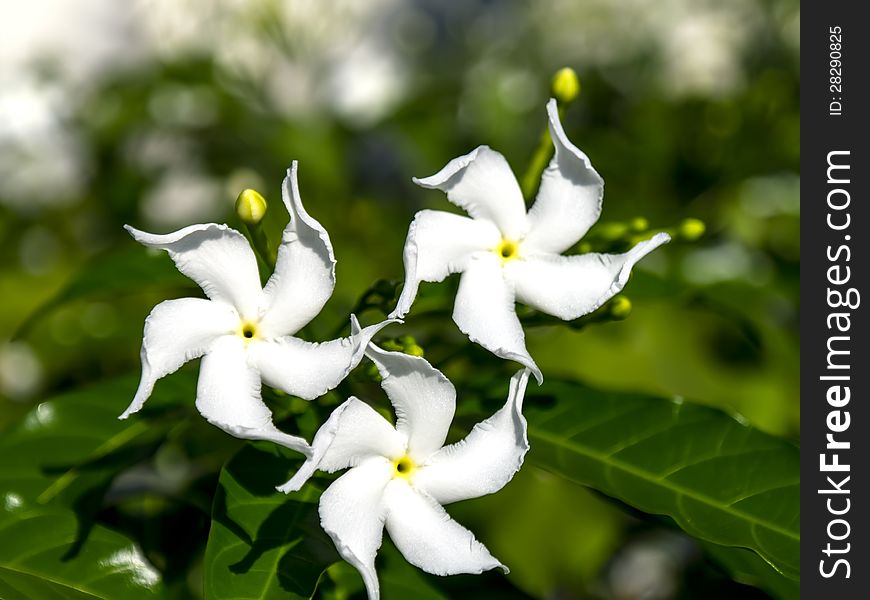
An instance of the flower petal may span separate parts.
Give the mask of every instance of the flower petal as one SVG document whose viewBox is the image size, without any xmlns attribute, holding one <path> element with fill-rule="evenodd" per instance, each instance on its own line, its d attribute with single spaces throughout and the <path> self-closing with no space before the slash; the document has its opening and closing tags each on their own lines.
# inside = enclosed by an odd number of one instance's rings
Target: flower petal
<svg viewBox="0 0 870 600">
<path fill-rule="evenodd" d="M 386 508 L 386 527 L 392 541 L 409 562 L 427 572 L 438 575 L 449 575 L 463 573 L 477 574 L 500 566 L 506 574 L 509 570 L 492 556 L 485 546 L 478 541 L 470 531 L 452 519 L 434 499 L 418 492 L 401 479 L 395 479 L 385 486 L 384 501 Z"/>
<path fill-rule="evenodd" d="M 666 233 L 658 233 L 653 238 L 639 243 L 628 252 L 618 255 L 593 253 L 573 256 L 543 255 L 510 262 L 506 269 L 507 276 L 514 284 L 518 300 L 540 311 L 559 317 L 564 320 L 572 320 L 591 312 L 600 306 L 623 288 L 629 277 L 631 269 L 635 263 L 647 254 L 670 239 Z"/>
<path fill-rule="evenodd" d="M 244 319 L 258 319 L 262 295 L 256 259 L 247 240 L 238 232 L 225 225 L 211 224 L 202 224 L 190 226 L 166 235 L 150 234 L 125 225 L 126 229 L 136 241 L 148 247 L 166 250 L 180 271 L 199 285 L 210 299 L 228 303 L 235 307 Z"/>
<path fill-rule="evenodd" d="M 355 397 L 351 397 L 346 403 L 346 408 L 341 416 L 332 441 L 324 455 L 318 468 L 329 473 L 355 466 L 363 460 L 375 456 L 381 456 L 392 460 L 399 458 L 405 453 L 406 437 L 400 433 L 381 415 L 370 406 Z"/>
<path fill-rule="evenodd" d="M 515 310 L 514 288 L 505 280 L 500 258 L 491 252 L 475 253 L 462 276 L 454 305 L 453 318 L 460 329 L 474 342 L 478 343 L 500 357 L 519 362 L 531 369 L 540 384 L 543 379 L 542 374 L 526 349 L 524 334 Z"/>
<path fill-rule="evenodd" d="M 238 336 L 228 335 L 216 339 L 202 359 L 197 389 L 196 405 L 201 414 L 211 423 L 238 438 L 270 441 L 310 455 L 310 448 L 304 439 L 284 433 L 273 425 L 271 412 L 263 402 L 260 395 L 261 388 L 260 377 L 256 370 L 248 365 L 244 340 Z"/>
<path fill-rule="evenodd" d="M 368 347 L 366 354 L 376 365 L 382 377 L 381 385 L 392 403 L 397 417 L 396 430 L 407 438 L 408 451 L 416 461 L 421 461 L 443 446 L 455 412 L 456 392 L 451 382 L 440 372 L 424 359 L 399 352 L 386 352 L 372 343 Z"/>
<path fill-rule="evenodd" d="M 238 316 L 232 308 L 225 304 L 197 298 L 185 298 L 165 301 L 157 305 L 146 318 L 141 352 L 142 372 L 138 389 L 130 405 L 119 418 L 123 419 L 140 410 L 150 395 L 157 380 L 174 372 L 188 361 L 202 356 L 217 337 L 231 332 L 238 322 Z"/>
<path fill-rule="evenodd" d="M 550 134 L 555 147 L 555 154 L 542 176 L 540 187 L 534 204 L 528 214 L 530 230 L 524 241 L 525 247 L 543 252 L 561 253 L 579 241 L 600 216 L 604 186 L 603 180 L 593 167 L 588 157 L 568 140 L 559 119 L 556 101 L 552 98 L 547 106 Z"/>
<path fill-rule="evenodd" d="M 322 343 L 311 343 L 290 336 L 251 342 L 249 349 L 252 362 L 258 369 L 264 382 L 287 393 L 309 400 L 319 397 L 340 383 L 362 358 L 367 344 L 378 331 L 396 320 L 387 320 L 361 330 L 356 318 L 352 316 L 352 336 Z"/>
<path fill-rule="evenodd" d="M 294 334 L 315 317 L 332 294 L 335 284 L 335 259 L 329 235 L 320 223 L 308 214 L 302 204 L 297 181 L 297 162 L 293 161 L 282 186 L 282 198 L 290 216 L 290 221 L 284 230 L 278 251 L 275 269 L 264 289 L 268 307 L 260 324 L 268 337 Z"/>
<path fill-rule="evenodd" d="M 345 473 L 328 487 L 321 496 L 319 507 L 322 527 L 332 539 L 340 555 L 361 573 L 370 600 L 378 600 L 379 588 L 374 562 L 377 551 L 381 544 L 385 514 L 383 494 L 392 474 L 393 468 L 390 462 L 382 458 L 371 458 Z"/>
<path fill-rule="evenodd" d="M 467 264 L 473 252 L 494 248 L 501 242 L 501 236 L 497 228 L 488 221 L 474 219 L 441 211 L 424 210 L 417 213 L 409 228 L 404 249 L 405 282 L 396 308 L 390 316 L 404 316 L 410 309 L 421 281 L 432 282 L 439 282 L 450 274 L 462 271 Z"/>
<path fill-rule="evenodd" d="M 393 460 L 402 456 L 405 452 L 407 437 L 401 434 L 383 417 L 367 404 L 352 396 L 335 409 L 315 435 L 312 445 L 312 454 L 288 482 L 277 488 L 281 492 L 287 493 L 299 490 L 313 474 L 315 470 L 331 472 L 355 466 L 370 458 L 378 456 Z"/>
<path fill-rule="evenodd" d="M 528 229 L 525 206 L 519 185 L 505 158 L 499 153 L 486 146 L 481 146 L 470 153 L 452 160 L 439 172 L 429 177 L 412 179 L 420 186 L 444 191 L 452 203 L 464 209 L 475 219 L 486 219 L 496 224 L 504 236 L 513 240 L 517 240 L 524 236 Z"/>
<path fill-rule="evenodd" d="M 441 505 L 493 493 L 501 489 L 521 467 L 525 456 L 529 448 L 526 419 L 522 415 L 522 404 L 529 374 L 529 369 L 523 369 L 512 377 L 508 397 L 504 406 L 489 418 L 475 425 L 467 437 L 459 442 L 443 448 L 431 456 L 424 464 L 419 466 L 414 478 L 415 486 L 429 494 Z"/>
</svg>

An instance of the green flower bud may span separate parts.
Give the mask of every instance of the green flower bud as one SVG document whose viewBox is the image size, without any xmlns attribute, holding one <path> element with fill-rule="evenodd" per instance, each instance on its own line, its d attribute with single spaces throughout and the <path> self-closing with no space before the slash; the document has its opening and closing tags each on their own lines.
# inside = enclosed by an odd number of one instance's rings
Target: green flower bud
<svg viewBox="0 0 870 600">
<path fill-rule="evenodd" d="M 609 310 L 611 318 L 618 320 L 622 320 L 626 318 L 630 315 L 632 308 L 632 304 L 629 298 L 623 295 L 618 295 L 613 297 L 609 304 Z"/>
<path fill-rule="evenodd" d="M 688 241 L 695 241 L 702 237 L 706 229 L 705 223 L 699 219 L 691 218 L 687 218 L 678 226 L 678 233 L 681 238 Z"/>
<path fill-rule="evenodd" d="M 577 75 L 575 71 L 569 67 L 565 67 L 556 72 L 552 80 L 551 89 L 553 95 L 560 104 L 564 105 L 569 103 L 576 99 L 580 92 L 581 86 Z"/>
<path fill-rule="evenodd" d="M 642 232 L 647 230 L 649 226 L 648 220 L 643 217 L 636 217 L 630 221 L 629 226 L 630 229 L 635 232 Z"/>
<path fill-rule="evenodd" d="M 411 355 L 411 356 L 422 357 L 424 356 L 424 352 L 423 348 L 416 344 L 412 344 L 405 348 L 405 353 Z"/>
<path fill-rule="evenodd" d="M 265 214 L 267 207 L 267 203 L 264 197 L 259 193 L 252 189 L 245 189 L 239 195 L 236 201 L 235 206 L 236 213 L 241 220 L 246 224 L 251 226 L 259 224 Z"/>
<path fill-rule="evenodd" d="M 413 356 L 423 357 L 424 351 L 421 346 L 418 345 L 415 338 L 410 335 L 403 335 L 393 340 L 388 340 L 381 344 L 382 348 L 404 353 Z"/>
<path fill-rule="evenodd" d="M 398 340 L 392 339 L 387 340 L 383 340 L 380 344 L 381 348 L 387 351 L 394 352 L 403 352 L 403 346 Z"/>
<path fill-rule="evenodd" d="M 609 241 L 615 241 L 623 238 L 629 233 L 629 228 L 627 224 L 620 222 L 612 222 L 599 225 L 597 232 L 600 237 Z"/>
<path fill-rule="evenodd" d="M 414 337 L 408 334 L 397 337 L 396 341 L 404 347 L 416 344 L 416 341 Z"/>
<path fill-rule="evenodd" d="M 375 364 L 370 363 L 364 368 L 365 375 L 368 379 L 374 382 L 380 383 L 382 380 L 380 373 Z"/>
</svg>

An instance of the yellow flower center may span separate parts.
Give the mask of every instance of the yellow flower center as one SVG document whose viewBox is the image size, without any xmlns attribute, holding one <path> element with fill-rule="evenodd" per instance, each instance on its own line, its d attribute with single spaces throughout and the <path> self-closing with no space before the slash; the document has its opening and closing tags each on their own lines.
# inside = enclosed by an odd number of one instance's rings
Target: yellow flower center
<svg viewBox="0 0 870 600">
<path fill-rule="evenodd" d="M 237 334 L 241 337 L 247 342 L 259 338 L 257 323 L 249 321 L 243 321 L 238 329 Z"/>
<path fill-rule="evenodd" d="M 415 462 L 406 454 L 400 458 L 393 461 L 394 471 L 393 478 L 403 478 L 407 480 L 411 478 L 417 467 Z"/>
<path fill-rule="evenodd" d="M 519 245 L 515 242 L 511 240 L 503 239 L 499 245 L 494 250 L 500 257 L 503 263 L 517 258 L 519 253 Z"/>
</svg>

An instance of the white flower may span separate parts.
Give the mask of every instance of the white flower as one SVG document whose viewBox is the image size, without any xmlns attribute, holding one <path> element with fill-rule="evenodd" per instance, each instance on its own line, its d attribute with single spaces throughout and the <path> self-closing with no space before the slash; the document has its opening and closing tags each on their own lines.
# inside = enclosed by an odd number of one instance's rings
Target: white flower
<svg viewBox="0 0 870 600">
<path fill-rule="evenodd" d="M 462 272 L 452 319 L 468 337 L 503 358 L 515 360 L 531 368 L 540 384 L 543 376 L 526 349 L 523 330 L 515 312 L 515 300 L 565 320 L 573 320 L 594 310 L 622 289 L 628 279 L 632 266 L 642 257 L 671 238 L 662 232 L 619 255 L 593 253 L 571 256 L 559 255 L 576 244 L 600 216 L 604 182 L 585 155 L 567 139 L 558 116 L 556 101 L 552 98 L 547 105 L 550 133 L 556 153 L 543 174 L 535 203 L 527 214 L 521 190 L 505 158 L 485 145 L 451 161 L 435 176 L 413 180 L 422 187 L 439 189 L 447 193 L 448 200 L 467 211 L 472 218 L 428 209 L 418 212 L 410 226 L 404 250 L 405 284 L 392 317 L 402 317 L 411 309 L 420 281 L 439 282 L 452 273 Z"/>
<path fill-rule="evenodd" d="M 239 438 L 268 440 L 310 454 L 310 448 L 304 439 L 282 432 L 273 425 L 270 411 L 261 399 L 261 382 L 310 401 L 336 386 L 361 359 L 372 336 L 390 321 L 362 329 L 352 315 L 352 337 L 321 343 L 310 343 L 291 336 L 315 317 L 331 295 L 335 284 L 335 261 L 328 233 L 302 206 L 296 176 L 297 165 L 294 161 L 283 183 L 283 201 L 291 217 L 279 246 L 275 270 L 264 289 L 260 282 L 255 255 L 243 235 L 225 225 L 211 224 L 194 225 L 166 235 L 149 234 L 125 225 L 135 240 L 149 247 L 166 250 L 180 271 L 201 286 L 209 299 L 187 298 L 164 301 L 156 306 L 146 320 L 141 354 L 142 376 L 136 395 L 121 420 L 138 411 L 149 397 L 156 381 L 194 358 L 202 357 L 195 406 L 209 422 Z"/>
<path fill-rule="evenodd" d="M 383 378 L 382 383 L 397 416 L 395 428 L 366 403 L 352 397 L 336 409 L 314 438 L 313 454 L 291 480 L 277 489 L 286 492 L 299 490 L 316 469 L 332 472 L 350 467 L 349 471 L 332 483 L 321 495 L 319 510 L 323 528 L 333 540 L 342 557 L 360 571 L 371 600 L 379 598 L 379 588 L 374 558 L 381 543 L 384 526 L 407 561 L 432 574 L 478 573 L 498 567 L 509 572 L 468 530 L 450 518 L 441 505 L 493 493 L 501 489 L 520 468 L 528 448 L 526 419 L 520 413 L 530 370 L 524 368 L 511 379 L 507 402 L 496 414 L 477 424 L 464 440 L 443 447 L 455 410 L 456 391 L 447 378 L 422 358 L 382 350 L 371 343 L 366 353 L 376 364 Z"/>
</svg>

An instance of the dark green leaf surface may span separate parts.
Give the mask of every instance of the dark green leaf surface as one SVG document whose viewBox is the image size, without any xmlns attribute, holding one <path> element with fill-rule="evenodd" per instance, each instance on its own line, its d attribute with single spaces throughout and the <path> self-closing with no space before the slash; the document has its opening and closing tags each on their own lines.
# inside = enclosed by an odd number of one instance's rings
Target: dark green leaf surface
<svg viewBox="0 0 870 600">
<path fill-rule="evenodd" d="M 775 598 L 782 600 L 798 600 L 800 596 L 800 585 L 799 581 L 782 576 L 756 554 L 743 548 L 726 547 L 706 542 L 702 544 L 707 553 L 727 571 L 733 579 L 739 582 L 761 588 Z"/>
<path fill-rule="evenodd" d="M 550 382 L 539 390 L 530 389 L 526 405 L 532 451 L 528 459 L 543 468 L 617 498 L 645 512 L 670 516 L 689 534 L 720 545 L 752 549 L 785 577 L 799 578 L 799 450 L 782 440 L 762 433 L 715 409 L 649 396 L 602 392 L 568 382 Z"/>
<path fill-rule="evenodd" d="M 0 438 L 0 490 L 43 504 L 59 501 L 66 505 L 75 504 L 83 495 L 107 483 L 114 474 L 148 454 L 158 439 L 174 421 L 149 419 L 142 415 L 193 402 L 194 387 L 191 374 L 185 372 L 174 375 L 159 383 L 143 412 L 122 421 L 117 418 L 132 399 L 139 377 L 125 377 L 59 396 L 40 403 L 30 411 L 18 425 Z"/>
<path fill-rule="evenodd" d="M 145 562 L 138 548 L 126 538 L 95 523 L 94 519 L 102 504 L 102 497 L 117 472 L 150 454 L 171 423 L 138 416 L 121 422 L 117 418 L 132 397 L 139 378 L 126 377 L 48 399 L 34 407 L 18 425 L 0 438 L 0 598 L 9 599 L 98 598 L 110 599 L 152 597 L 161 593 L 160 574 Z M 192 398 L 193 387 L 190 375 L 180 374 L 159 386 L 147 410 L 160 412 Z"/>
<path fill-rule="evenodd" d="M 13 493 L 7 491 L 0 500 L 0 595 L 4 600 L 105 599 L 126 599 L 153 598 L 162 596 L 161 575 L 144 560 L 140 552 L 132 542 L 121 535 L 99 526 L 91 530 L 86 543 L 72 558 L 67 554 L 77 544 L 77 522 L 72 512 L 58 509 L 34 506 Z"/>
<path fill-rule="evenodd" d="M 331 541 L 320 527 L 315 490 L 309 486 L 297 493 L 286 495 L 275 490 L 275 486 L 283 483 L 300 463 L 301 456 L 271 444 L 260 443 L 247 446 L 228 463 L 221 472 L 212 513 L 212 524 L 205 556 L 204 579 L 206 599 L 240 599 L 311 598 L 325 569 L 340 559 Z"/>
</svg>

